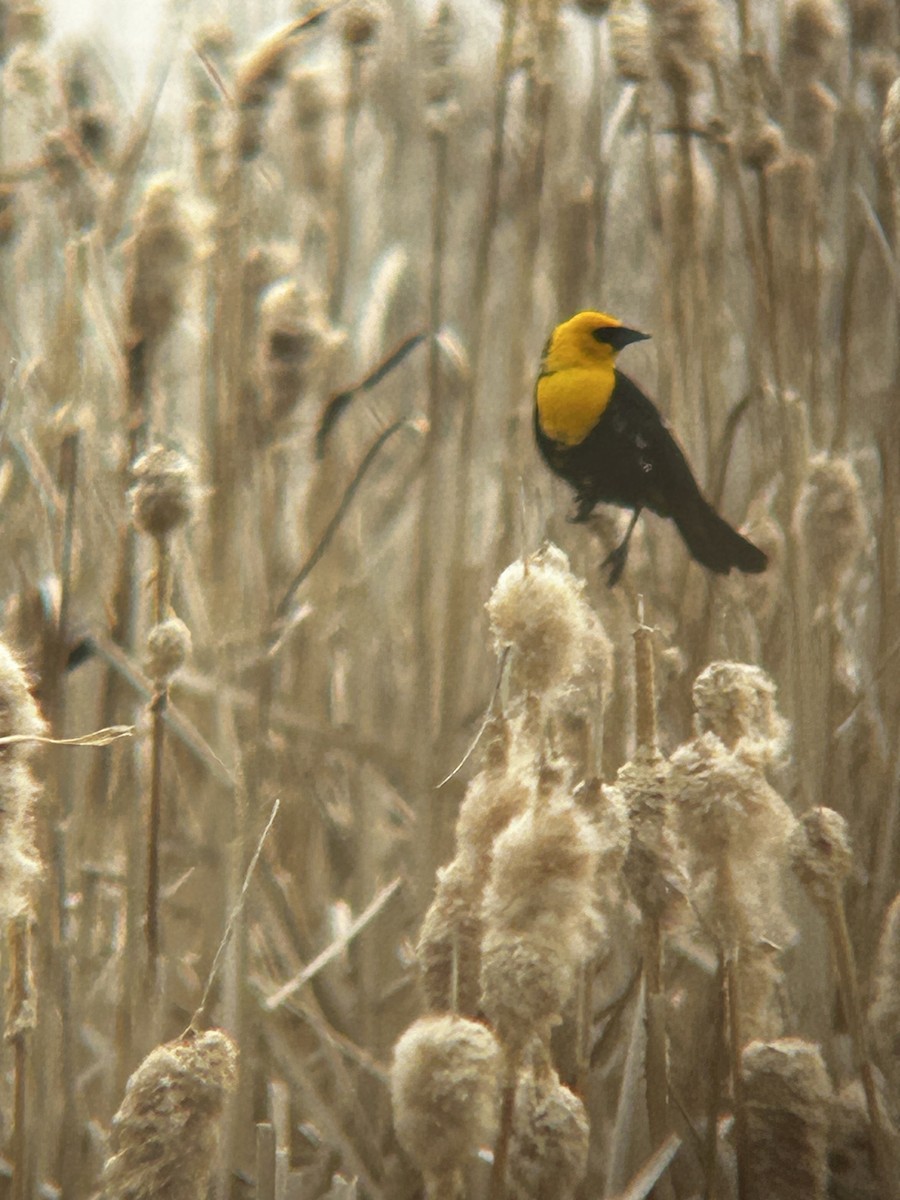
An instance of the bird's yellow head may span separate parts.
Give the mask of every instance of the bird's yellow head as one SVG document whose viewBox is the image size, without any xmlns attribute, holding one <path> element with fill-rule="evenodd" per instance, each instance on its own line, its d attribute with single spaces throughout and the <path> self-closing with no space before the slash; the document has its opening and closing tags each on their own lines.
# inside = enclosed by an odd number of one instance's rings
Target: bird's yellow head
<svg viewBox="0 0 900 1200">
<path fill-rule="evenodd" d="M 648 338 L 648 335 L 623 325 L 619 320 L 605 313 L 593 311 L 583 311 L 557 326 L 553 331 L 545 347 L 542 362 L 543 370 L 549 372 L 581 367 L 604 366 L 613 362 L 617 353 L 630 343 Z"/>
</svg>

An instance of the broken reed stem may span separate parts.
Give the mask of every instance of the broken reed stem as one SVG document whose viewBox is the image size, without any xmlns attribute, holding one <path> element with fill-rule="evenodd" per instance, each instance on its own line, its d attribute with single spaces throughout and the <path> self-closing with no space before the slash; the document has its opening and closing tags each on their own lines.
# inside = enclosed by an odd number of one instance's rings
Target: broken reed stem
<svg viewBox="0 0 900 1200">
<path fill-rule="evenodd" d="M 635 717 L 637 749 L 652 753 L 657 750 L 657 724 L 655 690 L 655 670 L 653 648 L 653 630 L 643 623 L 643 612 L 639 617 L 640 623 L 633 632 L 635 647 L 635 682 L 636 686 Z"/>
<path fill-rule="evenodd" d="M 152 717 L 151 748 L 151 772 L 147 837 L 147 866 L 146 931 L 150 985 L 155 988 L 158 978 L 158 964 L 160 949 L 159 924 L 159 848 L 161 821 L 166 709 L 168 705 L 168 677 L 158 681 L 150 706 Z M 166 535 L 154 538 L 156 558 L 154 608 L 154 625 L 160 625 L 165 619 L 169 601 L 171 566 L 170 538 Z"/>
<path fill-rule="evenodd" d="M 869 1039 L 860 992 L 853 948 L 847 924 L 842 892 L 842 882 L 836 879 L 829 879 L 827 885 L 828 890 L 825 902 L 825 911 L 834 952 L 841 997 L 847 1019 L 859 1071 L 863 1086 L 872 1134 L 876 1171 L 882 1195 L 887 1200 L 896 1200 L 898 1190 L 894 1175 L 889 1134 L 883 1118 L 869 1047 Z"/>
<path fill-rule="evenodd" d="M 27 1072 L 28 1068 L 27 1036 L 29 1028 L 26 1012 L 30 999 L 29 960 L 29 917 L 14 918 L 8 925 L 8 938 L 10 953 L 10 970 L 8 983 L 7 1028 L 13 1031 L 6 1036 L 13 1046 L 14 1055 L 13 1070 L 13 1124 L 11 1141 L 12 1179 L 11 1200 L 24 1200 L 32 1194 L 28 1182 Z"/>
<path fill-rule="evenodd" d="M 275 1176 L 276 1156 L 276 1137 L 273 1125 L 268 1122 L 261 1122 L 256 1124 L 256 1179 L 255 1200 L 276 1200 Z"/>
</svg>

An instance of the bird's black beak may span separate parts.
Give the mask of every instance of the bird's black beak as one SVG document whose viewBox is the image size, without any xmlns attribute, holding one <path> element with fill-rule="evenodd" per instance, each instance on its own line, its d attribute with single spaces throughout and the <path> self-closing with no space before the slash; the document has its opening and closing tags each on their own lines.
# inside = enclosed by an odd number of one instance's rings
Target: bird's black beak
<svg viewBox="0 0 900 1200">
<path fill-rule="evenodd" d="M 649 339 L 650 335 L 625 326 L 609 326 L 593 330 L 593 336 L 597 341 L 609 345 L 617 352 L 621 350 L 627 345 L 637 341 Z"/>
</svg>

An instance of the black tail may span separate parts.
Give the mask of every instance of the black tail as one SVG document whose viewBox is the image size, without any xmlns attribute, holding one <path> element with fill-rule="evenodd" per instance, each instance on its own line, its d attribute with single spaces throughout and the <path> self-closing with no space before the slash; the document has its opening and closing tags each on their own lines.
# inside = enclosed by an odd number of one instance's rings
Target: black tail
<svg viewBox="0 0 900 1200">
<path fill-rule="evenodd" d="M 692 556 L 702 565 L 716 572 L 726 574 L 734 567 L 745 573 L 758 573 L 764 570 L 768 561 L 766 554 L 736 531 L 722 518 L 699 493 L 687 503 L 681 512 L 673 515 L 676 524 Z"/>
</svg>

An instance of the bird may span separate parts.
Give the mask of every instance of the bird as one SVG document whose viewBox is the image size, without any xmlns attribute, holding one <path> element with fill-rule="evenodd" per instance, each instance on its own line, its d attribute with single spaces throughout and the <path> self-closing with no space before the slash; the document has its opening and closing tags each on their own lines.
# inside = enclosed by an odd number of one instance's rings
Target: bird
<svg viewBox="0 0 900 1200">
<path fill-rule="evenodd" d="M 603 562 L 610 588 L 618 582 L 626 565 L 631 536 L 643 509 L 673 520 L 694 560 L 716 573 L 726 574 L 734 567 L 745 573 L 763 572 L 768 562 L 766 554 L 730 526 L 703 496 L 685 456 L 656 406 L 629 377 L 615 367 L 618 354 L 627 346 L 650 337 L 601 311 L 582 311 L 556 326 L 545 344 L 534 394 L 534 431 L 539 452 L 550 469 L 573 488 L 577 505 L 571 521 L 585 523 L 598 504 L 613 504 L 632 511 L 624 537 Z"/>
</svg>

